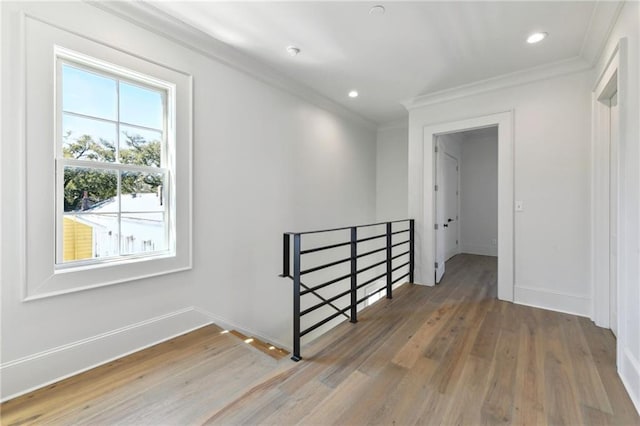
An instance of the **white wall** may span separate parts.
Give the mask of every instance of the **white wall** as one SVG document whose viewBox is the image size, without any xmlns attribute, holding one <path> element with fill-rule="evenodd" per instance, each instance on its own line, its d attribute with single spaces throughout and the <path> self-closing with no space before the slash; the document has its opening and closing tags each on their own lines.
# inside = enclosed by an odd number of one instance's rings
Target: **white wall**
<svg viewBox="0 0 640 426">
<path fill-rule="evenodd" d="M 438 137 L 438 142 L 439 146 L 443 148 L 444 152 L 445 152 L 454 157 L 460 162 L 462 158 L 462 145 L 464 141 L 464 133 L 452 133 L 450 134 L 445 134 Z"/>
<path fill-rule="evenodd" d="M 465 140 L 461 146 L 462 157 L 460 167 L 460 252 L 492 256 L 497 256 L 498 222 L 498 140 L 497 127 L 492 135 L 470 132 L 465 134 Z"/>
<path fill-rule="evenodd" d="M 189 271 L 28 302 L 22 302 L 21 255 L 14 246 L 22 237 L 19 224 L 23 221 L 11 208 L 2 208 L 2 352 L 2 399 L 213 321 L 238 327 L 289 346 L 291 339 L 291 282 L 280 278 L 282 232 L 374 221 L 375 217 L 376 130 L 362 121 L 334 113 L 271 86 L 208 57 L 85 3 L 2 3 L 2 8 L 2 136 L 1 201 L 6 207 L 20 200 L 19 186 L 26 179 L 17 172 L 15 145 L 20 143 L 20 99 L 18 62 L 9 60 L 19 56 L 19 12 L 25 11 L 41 20 L 149 60 L 172 67 L 194 76 L 194 134 L 193 205 L 194 250 L 193 269 Z M 52 102 L 50 91 L 43 94 L 43 102 Z"/>
<path fill-rule="evenodd" d="M 410 110 L 409 139 L 409 215 L 421 216 L 422 186 L 423 128 L 428 125 L 461 120 L 514 110 L 515 199 L 524 201 L 525 210 L 515 216 L 515 301 L 588 316 L 590 312 L 589 261 L 589 220 L 590 73 L 580 72 L 521 85 L 429 104 Z M 418 235 L 417 244 L 425 244 Z"/>
<path fill-rule="evenodd" d="M 376 221 L 394 220 L 407 218 L 407 167 L 408 127 L 404 124 L 379 129 L 377 133 L 376 200 Z"/>
<path fill-rule="evenodd" d="M 592 82 L 594 86 L 621 39 L 626 38 L 628 57 L 625 58 L 628 71 L 626 75 L 618 75 L 619 83 L 628 88 L 628 93 L 624 94 L 625 100 L 620 103 L 620 111 L 622 119 L 620 132 L 621 138 L 622 172 L 620 197 L 625 200 L 626 212 L 625 216 L 620 218 L 619 226 L 624 226 L 626 230 L 620 253 L 621 262 L 619 276 L 621 280 L 618 289 L 618 306 L 619 322 L 617 343 L 618 371 L 639 413 L 640 413 L 640 308 L 640 224 L 640 71 L 640 8 L 637 2 L 626 2 L 608 40 L 594 72 Z"/>
</svg>

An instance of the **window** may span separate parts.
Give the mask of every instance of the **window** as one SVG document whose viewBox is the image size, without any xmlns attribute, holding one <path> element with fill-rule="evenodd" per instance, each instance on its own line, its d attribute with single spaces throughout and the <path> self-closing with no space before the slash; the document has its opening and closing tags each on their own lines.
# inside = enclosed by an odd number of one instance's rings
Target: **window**
<svg viewBox="0 0 640 426">
<path fill-rule="evenodd" d="M 56 187 L 56 269 L 175 255 L 175 229 L 173 195 L 175 168 L 172 154 L 175 149 L 171 109 L 174 89 L 171 84 L 91 58 L 58 50 L 56 57 Z"/>
<path fill-rule="evenodd" d="M 101 287 L 138 281 L 192 269 L 192 201 L 193 77 L 187 72 L 164 64 L 170 61 L 162 51 L 115 48 L 99 40 L 111 40 L 109 30 L 98 26 L 92 39 L 25 16 L 24 49 L 17 49 L 12 57 L 20 67 L 22 97 L 15 99 L 21 130 L 14 145 L 16 184 L 10 188 L 16 201 L 17 231 L 23 236 L 15 244 L 19 258 L 24 301 L 53 297 Z M 151 282 L 176 283 L 182 280 L 167 278 Z"/>
</svg>

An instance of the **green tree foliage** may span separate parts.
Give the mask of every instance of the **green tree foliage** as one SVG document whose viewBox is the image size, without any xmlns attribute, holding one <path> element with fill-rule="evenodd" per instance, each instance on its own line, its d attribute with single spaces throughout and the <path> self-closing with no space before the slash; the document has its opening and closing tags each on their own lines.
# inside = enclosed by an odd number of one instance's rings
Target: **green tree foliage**
<svg viewBox="0 0 640 426">
<path fill-rule="evenodd" d="M 103 169 L 86 167 L 66 167 L 64 171 L 64 211 L 84 210 L 98 203 L 109 200 L 117 195 L 117 172 Z M 70 131 L 64 135 L 63 153 L 65 158 L 79 159 L 105 163 L 114 163 L 117 155 L 115 144 L 100 138 L 98 143 L 89 135 L 82 135 L 74 140 Z M 161 166 L 161 142 L 156 140 L 148 141 L 138 134 L 131 134 L 124 132 L 125 137 L 119 153 L 120 163 L 157 167 Z M 155 192 L 162 183 L 162 173 L 144 173 L 136 171 L 122 172 L 121 181 L 121 193 L 126 194 L 131 194 Z"/>
</svg>

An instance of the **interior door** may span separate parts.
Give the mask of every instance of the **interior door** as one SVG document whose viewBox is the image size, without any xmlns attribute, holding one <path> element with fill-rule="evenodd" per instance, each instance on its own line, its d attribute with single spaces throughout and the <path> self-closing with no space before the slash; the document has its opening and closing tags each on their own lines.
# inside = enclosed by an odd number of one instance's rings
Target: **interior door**
<svg viewBox="0 0 640 426">
<path fill-rule="evenodd" d="M 436 284 L 440 282 L 445 272 L 445 258 L 446 247 L 444 230 L 447 229 L 442 226 L 445 220 L 445 191 L 443 190 L 444 176 L 444 169 L 443 158 L 445 155 L 439 143 L 435 142 L 437 147 L 435 166 L 436 170 L 435 177 L 436 184 L 435 209 L 435 216 L 436 220 L 435 227 L 435 238 L 436 242 L 435 259 L 435 280 Z"/>
<path fill-rule="evenodd" d="M 609 244 L 609 269 L 610 307 L 609 311 L 610 319 L 610 327 L 613 333 L 617 336 L 617 301 L 618 263 L 618 208 L 619 198 L 618 194 L 619 182 L 619 131 L 618 110 L 617 93 L 612 96 L 610 106 L 610 177 L 609 182 L 610 186 L 609 215 L 609 233 L 610 237 Z"/>
<path fill-rule="evenodd" d="M 442 161 L 443 173 L 444 213 L 442 223 L 445 246 L 445 254 L 444 259 L 447 261 L 458 252 L 458 221 L 459 209 L 458 196 L 459 184 L 458 161 L 456 158 L 444 152 Z"/>
</svg>

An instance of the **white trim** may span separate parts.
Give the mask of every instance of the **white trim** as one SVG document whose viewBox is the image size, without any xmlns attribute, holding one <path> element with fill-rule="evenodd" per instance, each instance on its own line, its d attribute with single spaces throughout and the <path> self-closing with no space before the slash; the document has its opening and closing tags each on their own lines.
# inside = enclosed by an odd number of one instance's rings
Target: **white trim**
<svg viewBox="0 0 640 426">
<path fill-rule="evenodd" d="M 610 140 L 609 106 L 602 103 L 602 98 L 617 92 L 618 88 L 611 88 L 612 83 L 619 85 L 618 72 L 619 68 L 620 46 L 616 46 L 605 68 L 599 77 L 592 93 L 592 134 L 591 149 L 592 165 L 591 188 L 592 211 L 591 226 L 591 285 L 593 298 L 591 319 L 600 327 L 610 328 L 609 312 L 610 308 L 609 257 L 609 204 Z M 619 228 L 618 235 L 622 237 L 624 230 Z M 622 280 L 624 274 L 618 274 L 618 281 Z M 618 211 L 618 217 L 623 217 L 623 211 Z M 618 249 L 619 256 L 624 254 Z M 618 221 L 618 227 L 624 224 Z"/>
<path fill-rule="evenodd" d="M 356 122 L 371 130 L 375 130 L 378 126 L 375 122 L 359 114 L 345 106 L 329 98 L 304 84 L 284 75 L 267 64 L 251 57 L 159 9 L 151 4 L 143 2 L 104 2 L 92 1 L 87 3 L 144 29 L 218 62 L 222 63 L 246 74 L 253 78 L 326 110 Z"/>
<path fill-rule="evenodd" d="M 27 301 L 156 276 L 162 274 L 192 269 L 193 237 L 193 186 L 193 78 L 188 74 L 124 51 L 24 13 L 20 11 L 21 25 L 17 30 L 22 40 L 23 48 L 18 52 L 20 65 L 16 75 L 21 84 L 20 129 L 22 141 L 19 151 L 15 152 L 20 177 L 18 185 L 25 187 L 18 193 L 19 229 L 23 237 L 17 242 L 20 255 L 20 279 L 23 290 L 23 300 Z M 129 70 L 133 69 L 162 81 L 170 81 L 178 87 L 175 98 L 176 106 L 184 113 L 178 118 L 168 107 L 166 113 L 175 115 L 166 120 L 171 127 L 175 118 L 180 125 L 175 127 L 181 147 L 180 157 L 169 152 L 167 162 L 176 162 L 177 175 L 174 185 L 170 185 L 167 201 L 175 206 L 176 214 L 169 214 L 170 226 L 176 228 L 174 239 L 176 246 L 176 256 L 156 256 L 110 263 L 111 268 L 107 281 L 103 281 L 104 272 L 79 268 L 61 279 L 59 274 L 55 274 L 47 252 L 49 244 L 32 244 L 33 222 L 42 228 L 43 218 L 38 216 L 29 223 L 29 218 L 37 214 L 37 210 L 27 208 L 27 203 L 33 203 L 36 198 L 48 193 L 43 187 L 37 188 L 39 196 L 28 190 L 34 187 L 27 184 L 34 181 L 32 175 L 49 169 L 49 163 L 44 158 L 50 154 L 45 152 L 30 160 L 27 168 L 26 157 L 34 153 L 28 151 L 36 139 L 35 135 L 50 132 L 45 126 L 30 128 L 30 134 L 26 133 L 28 114 L 46 114 L 49 107 L 46 103 L 29 104 L 28 97 L 36 97 L 34 86 L 27 86 L 25 76 L 37 70 L 39 84 L 52 76 L 42 66 L 26 65 L 27 55 L 37 63 L 45 60 L 43 52 L 54 52 L 54 47 L 62 45 L 76 52 L 84 52 Z M 27 21 L 44 32 L 50 32 L 48 39 L 38 38 L 27 46 Z M 52 235 L 46 234 L 45 239 L 55 238 L 55 231 Z M 55 186 L 52 182 L 50 190 L 55 191 Z M 53 101 L 50 108 L 56 109 Z M 179 213 L 180 221 L 175 220 Z M 52 226 L 56 228 L 52 218 Z"/>
<path fill-rule="evenodd" d="M 640 360 L 634 357 L 632 353 L 625 347 L 621 357 L 621 363 L 619 364 L 618 373 L 625 387 L 630 398 L 639 414 L 640 414 Z"/>
<path fill-rule="evenodd" d="M 422 182 L 410 182 L 409 185 L 423 188 L 416 199 L 411 199 L 413 192 L 410 192 L 409 215 L 417 219 L 416 231 L 420 234 L 416 239 L 416 245 L 420 267 L 416 269 L 418 273 L 417 281 L 427 285 L 434 285 L 435 242 L 433 225 L 434 219 L 433 160 L 433 138 L 438 135 L 498 125 L 498 175 L 499 179 L 498 202 L 498 299 L 513 301 L 514 271 L 514 156 L 513 110 L 457 121 L 423 126 L 422 144 L 423 152 L 421 176 Z"/>
<path fill-rule="evenodd" d="M 607 1 L 597 1 L 594 6 L 590 21 L 584 37 L 580 52 L 580 56 L 594 66 L 601 56 L 614 28 L 625 2 L 617 0 L 609 0 Z"/>
<path fill-rule="evenodd" d="M 579 57 L 511 73 L 482 80 L 448 89 L 425 94 L 415 97 L 402 103 L 409 111 L 426 106 L 445 102 L 470 96 L 506 88 L 518 86 L 537 81 L 549 79 L 565 75 L 581 72 L 591 68 L 591 64 Z"/>
<path fill-rule="evenodd" d="M 560 312 L 586 317 L 589 317 L 591 308 L 591 299 L 587 296 L 582 296 L 542 289 L 516 285 L 514 289 L 514 302 L 518 304 Z"/>
<path fill-rule="evenodd" d="M 183 309 L 73 342 L 8 362 L 0 364 L 0 374 L 2 382 L 2 391 L 0 401 L 5 401 L 91 369 L 210 324 L 210 320 L 195 308 L 189 307 Z"/>
</svg>

